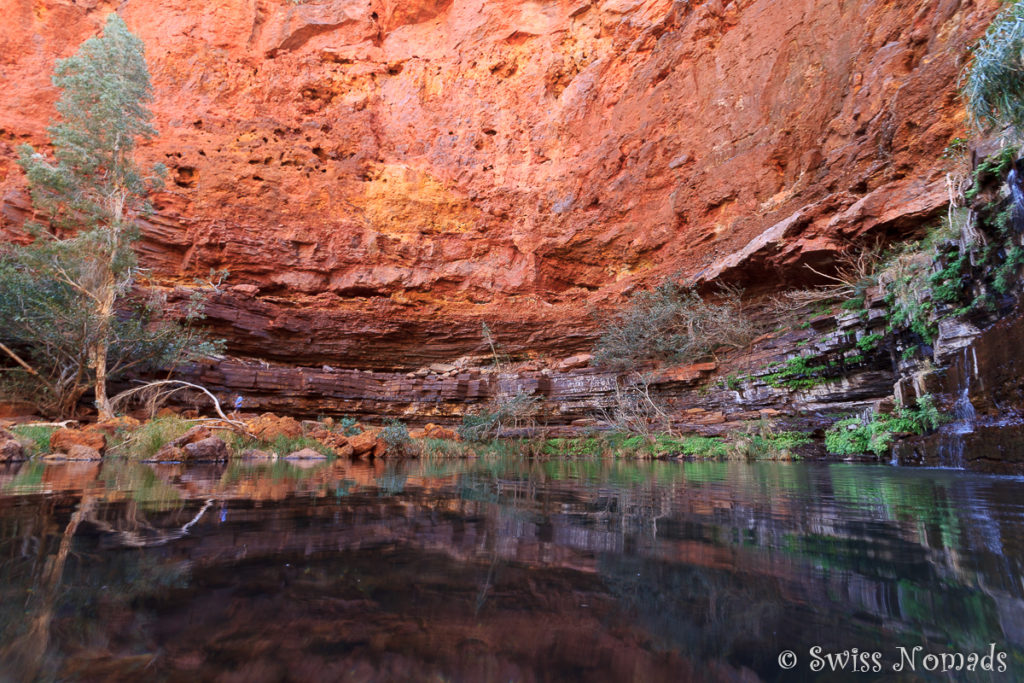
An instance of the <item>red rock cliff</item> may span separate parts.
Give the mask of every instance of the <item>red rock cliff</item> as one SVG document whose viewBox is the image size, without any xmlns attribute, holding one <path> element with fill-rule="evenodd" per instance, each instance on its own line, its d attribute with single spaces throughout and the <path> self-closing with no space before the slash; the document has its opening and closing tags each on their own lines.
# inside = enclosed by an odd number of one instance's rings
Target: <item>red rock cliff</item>
<svg viewBox="0 0 1024 683">
<path fill-rule="evenodd" d="M 805 263 L 824 263 L 844 241 L 870 231 L 896 233 L 913 230 L 939 210 L 946 197 L 941 151 L 963 125 L 954 85 L 966 52 L 999 5 L 995 0 L 708 0 L 555 0 L 526 2 L 470 0 L 173 0 L 100 1 L 3 0 L 0 30 L 0 183 L 7 234 L 28 212 L 22 175 L 13 161 L 15 144 L 41 141 L 57 94 L 48 81 L 55 59 L 69 54 L 116 8 L 145 42 L 155 85 L 158 138 L 142 151 L 147 161 L 164 161 L 172 171 L 142 245 L 144 260 L 170 281 L 225 267 L 237 291 L 214 304 L 211 320 L 240 353 L 309 364 L 392 367 L 457 356 L 481 347 L 480 320 L 489 320 L 511 351 L 566 353 L 588 346 L 590 330 L 583 305 L 678 271 L 760 285 L 794 277 Z"/>
</svg>

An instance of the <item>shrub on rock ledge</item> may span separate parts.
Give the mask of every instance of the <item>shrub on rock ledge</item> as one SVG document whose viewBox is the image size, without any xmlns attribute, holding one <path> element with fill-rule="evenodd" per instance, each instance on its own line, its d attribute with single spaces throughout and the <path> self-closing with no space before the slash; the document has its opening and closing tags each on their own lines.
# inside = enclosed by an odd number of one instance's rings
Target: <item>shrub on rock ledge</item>
<svg viewBox="0 0 1024 683">
<path fill-rule="evenodd" d="M 755 326 L 742 311 L 739 290 L 722 288 L 715 300 L 705 299 L 692 288 L 668 280 L 654 290 L 645 290 L 632 295 L 627 306 L 603 325 L 604 332 L 594 351 L 595 360 L 600 365 L 620 369 L 629 368 L 645 361 L 694 362 L 711 355 L 717 347 L 739 348 L 747 344 L 755 336 Z"/>
</svg>

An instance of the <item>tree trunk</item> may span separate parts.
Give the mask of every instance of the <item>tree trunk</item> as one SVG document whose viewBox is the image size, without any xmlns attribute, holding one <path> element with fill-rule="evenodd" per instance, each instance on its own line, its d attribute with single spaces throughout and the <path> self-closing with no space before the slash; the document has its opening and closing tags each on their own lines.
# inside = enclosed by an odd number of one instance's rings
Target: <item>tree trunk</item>
<svg viewBox="0 0 1024 683">
<path fill-rule="evenodd" d="M 95 387 L 95 402 L 99 413 L 98 420 L 102 422 L 113 418 L 114 416 L 110 404 L 106 389 L 106 369 L 108 344 L 105 339 L 96 345 L 94 356 L 96 378 Z"/>
<path fill-rule="evenodd" d="M 116 295 L 112 272 L 108 277 L 105 290 L 101 293 L 98 313 L 100 320 L 99 339 L 94 348 L 93 359 L 95 375 L 95 402 L 99 414 L 98 419 L 102 421 L 113 419 L 114 416 L 106 390 L 107 374 L 107 365 L 111 323 L 114 312 L 115 295 Z"/>
</svg>

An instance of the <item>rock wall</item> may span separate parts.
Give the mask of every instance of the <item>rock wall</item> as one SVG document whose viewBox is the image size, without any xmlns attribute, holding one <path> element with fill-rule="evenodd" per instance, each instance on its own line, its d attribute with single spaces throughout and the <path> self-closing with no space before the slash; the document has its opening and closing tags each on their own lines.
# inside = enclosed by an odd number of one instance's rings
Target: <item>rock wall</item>
<svg viewBox="0 0 1024 683">
<path fill-rule="evenodd" d="M 204 0 L 85 0 L 5 0 L 0 36 L 0 198 L 0 231 L 12 238 L 29 211 L 13 148 L 22 142 L 40 143 L 57 93 L 48 82 L 55 58 L 67 56 L 116 9 L 144 40 L 155 85 L 158 138 L 141 151 L 145 162 L 165 162 L 172 172 L 141 245 L 144 262 L 171 284 L 215 268 L 228 268 L 234 292 L 211 309 L 211 321 L 237 354 L 318 366 L 404 368 L 481 351 L 480 321 L 504 328 L 504 342 L 526 354 L 570 353 L 586 347 L 594 333 L 584 303 L 616 303 L 625 291 L 675 273 L 770 288 L 803 277 L 805 263 L 824 265 L 848 239 L 870 232 L 905 235 L 938 211 L 946 199 L 941 150 L 963 127 L 954 85 L 965 53 L 999 5 L 995 0 L 734 0 L 551 0 L 540 2 L 465 0 Z"/>
<path fill-rule="evenodd" d="M 301 366 L 230 359 L 189 367 L 182 376 L 218 391 L 225 405 L 242 396 L 242 411 L 292 414 L 354 416 L 374 422 L 388 417 L 416 423 L 458 424 L 464 414 L 495 408 L 521 393 L 533 397 L 536 422 L 549 434 L 574 433 L 614 415 L 617 409 L 645 392 L 672 415 L 675 428 L 682 432 L 717 435 L 746 430 L 750 421 L 765 418 L 809 432 L 829 427 L 837 413 L 866 410 L 889 402 L 899 376 L 889 347 L 877 346 L 865 351 L 857 341 L 885 329 L 881 298 L 876 298 L 866 320 L 856 313 L 841 311 L 807 316 L 807 324 L 765 334 L 744 350 L 723 354 L 718 361 L 679 367 L 639 367 L 627 374 L 588 366 L 590 355 L 579 355 L 555 361 L 538 360 L 494 366 L 480 357 L 463 357 L 453 364 L 433 363 L 409 372 Z M 789 358 L 802 355 L 814 359 L 814 365 L 828 363 L 828 371 L 798 375 L 787 382 L 777 374 Z M 207 407 L 206 399 L 196 395 L 196 407 Z"/>
</svg>

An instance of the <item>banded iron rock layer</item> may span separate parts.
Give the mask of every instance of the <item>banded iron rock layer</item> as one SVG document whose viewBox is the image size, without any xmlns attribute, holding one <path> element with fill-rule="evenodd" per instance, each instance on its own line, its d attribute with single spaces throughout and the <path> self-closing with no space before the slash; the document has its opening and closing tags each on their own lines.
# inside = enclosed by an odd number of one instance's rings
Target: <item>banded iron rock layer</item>
<svg viewBox="0 0 1024 683">
<path fill-rule="evenodd" d="M 594 335 L 584 303 L 618 303 L 627 290 L 674 273 L 770 288 L 801 277 L 803 263 L 824 264 L 847 239 L 866 233 L 907 234 L 939 211 L 947 199 L 940 152 L 963 124 L 954 86 L 966 52 L 998 7 L 997 1 L 708 1 L 630 0 L 525 2 L 469 0 L 252 2 L 6 0 L 0 35 L 0 191 L 4 234 L 12 239 L 30 210 L 13 149 L 22 142 L 41 143 L 57 93 L 48 81 L 55 59 L 69 55 L 116 8 L 145 42 L 156 89 L 155 114 L 160 137 L 141 151 L 145 161 L 167 163 L 171 180 L 145 230 L 142 259 L 168 283 L 186 282 L 212 268 L 227 268 L 235 294 L 211 309 L 212 321 L 236 355 L 317 367 L 410 368 L 481 351 L 480 321 L 501 329 L 501 342 L 524 353 L 564 356 L 587 348 Z"/>
</svg>

